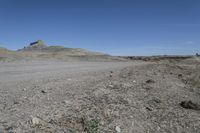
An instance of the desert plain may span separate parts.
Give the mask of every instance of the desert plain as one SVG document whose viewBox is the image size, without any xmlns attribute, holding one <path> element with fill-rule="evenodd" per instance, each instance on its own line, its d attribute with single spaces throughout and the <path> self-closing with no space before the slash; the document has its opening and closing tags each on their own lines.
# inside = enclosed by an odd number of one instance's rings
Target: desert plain
<svg viewBox="0 0 200 133">
<path fill-rule="evenodd" d="M 140 58 L 134 57 L 114 57 L 107 55 L 85 55 L 71 56 L 67 55 L 63 56 L 64 52 L 62 50 L 62 59 L 59 50 L 51 54 L 52 58 L 48 58 L 49 52 L 40 51 L 37 57 L 30 57 L 19 59 L 29 54 L 27 51 L 23 52 L 19 51 L 14 53 L 2 50 L 1 54 L 0 69 L 0 133 L 94 133 L 186 133 L 200 133 L 200 58 L 196 56 L 180 57 L 144 57 Z M 31 51 L 31 56 L 37 52 Z"/>
</svg>

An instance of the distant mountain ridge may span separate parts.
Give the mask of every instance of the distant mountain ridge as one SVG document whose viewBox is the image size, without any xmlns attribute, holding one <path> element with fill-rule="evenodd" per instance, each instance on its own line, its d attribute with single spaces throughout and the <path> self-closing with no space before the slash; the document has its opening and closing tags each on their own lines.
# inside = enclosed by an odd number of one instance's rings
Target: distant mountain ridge
<svg viewBox="0 0 200 133">
<path fill-rule="evenodd" d="M 78 48 L 66 48 L 63 46 L 49 46 L 45 44 L 42 40 L 37 40 L 37 41 L 30 43 L 27 47 L 26 45 L 23 49 L 19 49 L 18 51 L 22 51 L 26 52 L 30 51 L 35 52 L 45 52 L 57 54 L 60 53 L 65 53 L 67 55 L 79 55 L 77 56 L 84 55 L 107 55 L 99 52 L 92 52 L 84 49 Z"/>
<path fill-rule="evenodd" d="M 124 60 L 124 59 L 117 57 L 110 56 L 110 55 L 98 52 L 94 52 L 90 51 L 80 48 L 68 48 L 61 46 L 49 46 L 45 44 L 42 40 L 38 40 L 36 41 L 31 43 L 23 48 L 16 51 L 5 50 L 4 48 L 0 49 L 0 57 L 2 57 L 4 59 L 12 61 L 13 60 L 48 60 L 50 59 L 55 60 L 74 61 L 119 61 Z"/>
<path fill-rule="evenodd" d="M 102 53 L 96 52 L 92 52 L 84 49 L 78 48 L 66 48 L 63 46 L 49 46 L 45 44 L 42 40 L 37 40 L 37 41 L 30 43 L 27 47 L 26 45 L 23 49 L 19 49 L 18 51 L 27 52 L 44 52 L 51 53 L 55 55 L 62 54 L 75 56 L 74 55 L 80 56 L 83 55 L 85 56 L 86 54 L 87 56 L 90 55 L 107 55 Z"/>
</svg>

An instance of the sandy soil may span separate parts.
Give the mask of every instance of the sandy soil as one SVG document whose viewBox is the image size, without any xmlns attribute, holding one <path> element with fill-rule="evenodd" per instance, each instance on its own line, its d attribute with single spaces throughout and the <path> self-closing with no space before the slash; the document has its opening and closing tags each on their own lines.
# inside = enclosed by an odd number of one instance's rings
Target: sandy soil
<svg viewBox="0 0 200 133">
<path fill-rule="evenodd" d="M 173 60 L 152 61 L 146 62 L 142 61 L 122 62 L 74 62 L 46 61 L 18 62 L 0 63 L 0 132 L 19 133 L 79 133 L 83 132 L 90 133 L 114 133 L 118 132 L 127 133 L 198 133 L 200 130 L 200 114 L 199 101 L 200 97 L 199 70 L 199 59 Z M 188 107 L 187 101 L 190 101 L 191 106 Z"/>
</svg>

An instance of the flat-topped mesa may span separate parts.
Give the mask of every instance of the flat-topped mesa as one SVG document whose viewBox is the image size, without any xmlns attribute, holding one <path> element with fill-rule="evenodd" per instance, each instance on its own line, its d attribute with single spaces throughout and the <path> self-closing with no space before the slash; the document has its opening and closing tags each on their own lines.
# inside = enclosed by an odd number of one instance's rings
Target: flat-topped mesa
<svg viewBox="0 0 200 133">
<path fill-rule="evenodd" d="M 47 48 L 47 44 L 46 46 L 42 40 L 38 40 L 38 41 L 33 42 L 28 45 L 30 46 L 24 47 L 25 48 L 21 50 L 31 50 L 29 51 L 36 50 L 41 50 L 45 48 Z"/>
</svg>

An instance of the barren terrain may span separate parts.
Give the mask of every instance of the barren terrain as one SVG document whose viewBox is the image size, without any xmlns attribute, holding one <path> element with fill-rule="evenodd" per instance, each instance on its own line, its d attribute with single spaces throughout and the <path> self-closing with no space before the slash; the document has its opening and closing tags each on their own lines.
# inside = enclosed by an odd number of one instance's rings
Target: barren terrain
<svg viewBox="0 0 200 133">
<path fill-rule="evenodd" d="M 198 57 L 184 59 L 167 59 L 152 61 L 145 61 L 109 62 L 79 62 L 49 61 L 26 61 L 0 62 L 0 132 L 19 133 L 98 133 L 115 133 L 119 132 L 126 133 L 199 133 L 200 129 L 200 82 L 199 78 L 200 74 L 200 62 Z"/>
</svg>

